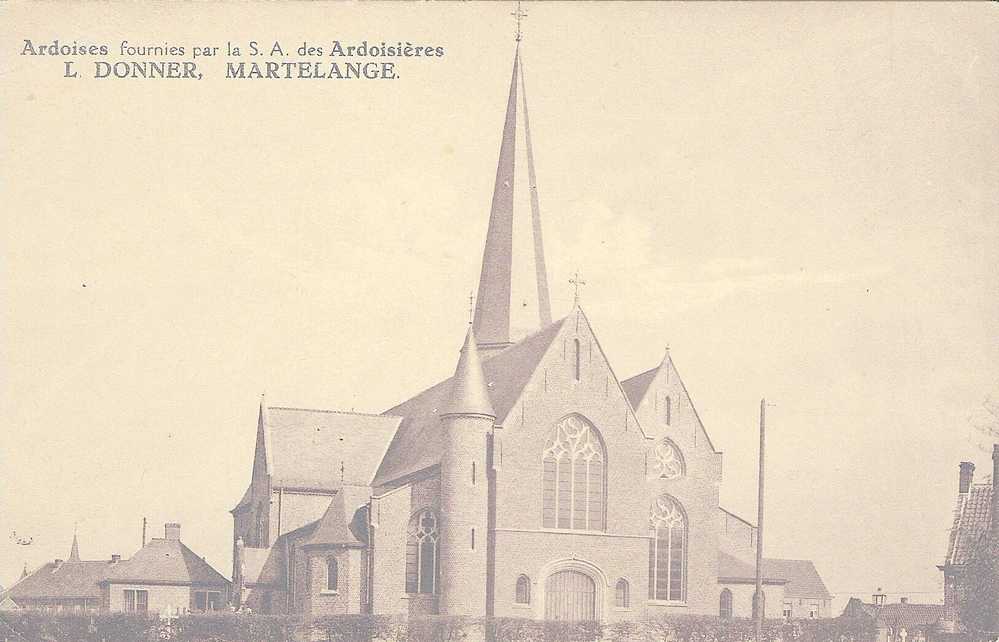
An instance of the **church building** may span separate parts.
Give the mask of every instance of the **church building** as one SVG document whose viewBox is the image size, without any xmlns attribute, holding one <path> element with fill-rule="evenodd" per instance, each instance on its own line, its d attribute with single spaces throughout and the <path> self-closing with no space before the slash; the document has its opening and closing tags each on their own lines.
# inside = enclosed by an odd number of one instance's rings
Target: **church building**
<svg viewBox="0 0 999 642">
<path fill-rule="evenodd" d="M 473 321 L 465 334 L 453 376 L 379 414 L 260 405 L 251 480 L 233 512 L 233 597 L 238 606 L 257 612 L 326 615 L 351 613 L 492 616 L 611 621 L 674 613 L 735 617 L 751 615 L 756 528 L 719 508 L 722 461 L 667 350 L 649 370 L 623 380 L 615 374 L 579 301 L 563 316 L 552 319 L 533 152 L 519 45 L 514 59 Z M 764 579 L 766 616 L 781 617 L 785 587 L 795 581 L 775 571 Z M 808 584 L 827 610 L 829 596 L 817 574 Z"/>
</svg>

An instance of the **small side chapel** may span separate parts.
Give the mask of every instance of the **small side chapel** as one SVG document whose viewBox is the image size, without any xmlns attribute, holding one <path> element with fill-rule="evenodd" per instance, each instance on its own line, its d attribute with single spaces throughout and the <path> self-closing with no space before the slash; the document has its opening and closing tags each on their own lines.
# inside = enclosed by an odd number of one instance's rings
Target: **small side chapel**
<svg viewBox="0 0 999 642">
<path fill-rule="evenodd" d="M 650 369 L 622 381 L 615 375 L 579 302 L 561 318 L 552 319 L 522 58 L 519 39 L 509 90 L 476 303 L 453 376 L 379 414 L 260 405 L 251 481 L 233 511 L 233 593 L 236 604 L 256 612 L 325 615 L 352 613 L 496 616 L 612 621 L 670 612 L 748 617 L 753 598 L 751 561 L 755 554 L 755 527 L 718 507 L 723 457 L 714 447 L 668 352 Z M 766 577 L 764 599 L 769 616 L 779 616 L 787 578 Z M 526 160 L 527 180 L 515 172 Z"/>
</svg>

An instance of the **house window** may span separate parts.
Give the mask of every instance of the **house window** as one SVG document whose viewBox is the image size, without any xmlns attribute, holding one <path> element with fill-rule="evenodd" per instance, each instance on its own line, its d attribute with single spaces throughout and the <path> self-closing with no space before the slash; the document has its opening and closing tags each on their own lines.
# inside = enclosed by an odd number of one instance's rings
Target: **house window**
<svg viewBox="0 0 999 642">
<path fill-rule="evenodd" d="M 818 606 L 813 604 L 809 606 L 809 618 L 817 618 L 818 616 Z"/>
<path fill-rule="evenodd" d="M 649 570 L 649 599 L 679 602 L 685 601 L 685 576 L 687 525 L 685 513 L 677 501 L 668 495 L 662 495 L 653 502 L 650 513 L 650 524 L 651 532 Z"/>
<path fill-rule="evenodd" d="M 722 620 L 731 620 L 733 616 L 733 596 L 731 590 L 726 588 L 721 591 L 719 602 L 719 615 Z"/>
<path fill-rule="evenodd" d="M 326 562 L 326 581 L 325 590 L 329 592 L 335 592 L 338 588 L 338 563 L 336 558 L 328 558 Z"/>
<path fill-rule="evenodd" d="M 148 609 L 148 590 L 130 590 L 124 590 L 125 612 L 138 612 L 145 613 Z"/>
<path fill-rule="evenodd" d="M 783 608 L 782 615 L 785 620 L 790 620 L 793 616 L 793 601 L 785 601 L 783 604 Z"/>
<path fill-rule="evenodd" d="M 439 539 L 437 519 L 432 510 L 422 510 L 411 519 L 407 542 L 406 575 L 406 593 L 436 593 L 436 584 L 438 568 Z"/>
<path fill-rule="evenodd" d="M 219 610 L 221 606 L 221 592 L 217 591 L 194 591 L 194 610 L 202 612 Z"/>
<path fill-rule="evenodd" d="M 630 608 L 630 588 L 628 582 L 622 578 L 617 581 L 615 589 L 615 606 L 618 608 Z"/>
<path fill-rule="evenodd" d="M 515 601 L 518 604 L 530 604 L 531 598 L 531 583 L 529 578 L 525 575 L 520 575 L 517 580 L 516 584 Z"/>
<path fill-rule="evenodd" d="M 552 528 L 586 530 L 605 530 L 605 502 L 606 452 L 602 441 L 595 427 L 578 415 L 569 415 L 556 425 L 543 453 L 543 491 L 542 524 L 544 528 Z"/>
<path fill-rule="evenodd" d="M 652 476 L 662 479 L 676 479 L 682 477 L 685 473 L 685 466 L 683 458 L 677 446 L 671 441 L 667 439 L 662 441 L 653 448 L 653 467 Z"/>
</svg>

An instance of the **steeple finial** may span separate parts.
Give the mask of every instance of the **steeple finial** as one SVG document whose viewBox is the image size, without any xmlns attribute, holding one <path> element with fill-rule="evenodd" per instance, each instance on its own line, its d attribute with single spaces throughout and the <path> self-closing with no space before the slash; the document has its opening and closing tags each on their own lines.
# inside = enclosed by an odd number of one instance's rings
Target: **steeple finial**
<svg viewBox="0 0 999 642">
<path fill-rule="evenodd" d="M 28 563 L 24 562 L 21 578 L 22 579 L 28 576 L 29 575 L 28 570 L 27 564 Z"/>
<path fill-rule="evenodd" d="M 495 413 L 490 400 L 484 374 L 482 368 L 473 327 L 469 326 L 452 381 L 450 395 L 441 410 L 441 416 L 454 415 L 471 415 L 495 418 Z"/>
<path fill-rule="evenodd" d="M 518 0 L 516 10 L 510 14 L 515 17 L 517 29 L 515 36 L 515 41 L 519 43 L 522 39 L 521 23 L 523 18 L 527 17 L 526 11 L 522 11 L 521 2 L 522 1 Z"/>
<path fill-rule="evenodd" d="M 74 532 L 73 539 L 71 547 L 71 551 L 67 560 L 67 561 L 72 562 L 77 562 L 81 561 L 80 559 L 78 543 L 77 534 L 77 528 L 75 523 L 74 526 Z"/>
</svg>

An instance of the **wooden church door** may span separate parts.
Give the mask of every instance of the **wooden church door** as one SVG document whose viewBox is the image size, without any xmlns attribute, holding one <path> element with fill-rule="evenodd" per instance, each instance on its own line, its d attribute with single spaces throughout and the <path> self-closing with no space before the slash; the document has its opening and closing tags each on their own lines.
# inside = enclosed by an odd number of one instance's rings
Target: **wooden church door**
<svg viewBox="0 0 999 642">
<path fill-rule="evenodd" d="M 595 600 L 595 584 L 592 578 L 585 574 L 578 571 L 566 570 L 555 573 L 548 578 L 546 584 L 545 609 L 545 618 L 551 620 L 564 620 L 575 621 L 596 619 Z"/>
</svg>

